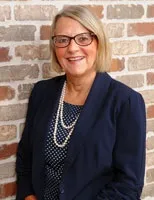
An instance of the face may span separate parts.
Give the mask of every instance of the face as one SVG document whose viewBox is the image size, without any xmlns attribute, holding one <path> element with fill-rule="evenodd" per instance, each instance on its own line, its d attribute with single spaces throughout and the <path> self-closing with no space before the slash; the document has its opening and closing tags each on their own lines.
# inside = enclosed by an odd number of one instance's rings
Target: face
<svg viewBox="0 0 154 200">
<path fill-rule="evenodd" d="M 81 76 L 86 74 L 93 73 L 95 72 L 95 68 L 94 64 L 96 59 L 97 51 L 97 41 L 94 37 L 93 40 L 91 44 L 87 46 L 80 46 L 72 39 L 70 43 L 67 47 L 61 48 L 55 47 L 55 51 L 57 59 L 64 72 L 68 75 L 77 76 Z M 66 35 L 72 37 L 78 34 L 82 33 L 89 32 L 87 29 L 78 22 L 68 17 L 63 17 L 59 18 L 56 24 L 56 26 L 54 34 L 57 35 Z"/>
</svg>

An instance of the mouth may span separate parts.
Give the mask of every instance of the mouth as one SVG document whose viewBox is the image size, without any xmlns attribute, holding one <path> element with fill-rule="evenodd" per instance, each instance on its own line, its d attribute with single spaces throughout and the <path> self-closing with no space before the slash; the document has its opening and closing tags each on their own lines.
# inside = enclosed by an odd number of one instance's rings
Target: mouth
<svg viewBox="0 0 154 200">
<path fill-rule="evenodd" d="M 70 57 L 66 59 L 71 62 L 72 60 L 72 62 L 75 61 L 80 61 L 85 58 L 82 56 L 78 56 L 76 57 Z"/>
</svg>

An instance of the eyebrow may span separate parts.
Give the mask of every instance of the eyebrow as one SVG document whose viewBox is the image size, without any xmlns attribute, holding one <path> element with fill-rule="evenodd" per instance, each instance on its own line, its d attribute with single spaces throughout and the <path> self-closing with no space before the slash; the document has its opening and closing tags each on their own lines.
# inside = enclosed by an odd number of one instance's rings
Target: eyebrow
<svg viewBox="0 0 154 200">
<path fill-rule="evenodd" d="M 52 36 L 52 37 L 56 36 L 60 36 L 73 37 L 77 35 L 89 33 L 92 33 L 90 32 L 81 32 L 83 33 L 79 33 L 73 36 L 71 36 L 63 34 L 57 34 Z"/>
</svg>

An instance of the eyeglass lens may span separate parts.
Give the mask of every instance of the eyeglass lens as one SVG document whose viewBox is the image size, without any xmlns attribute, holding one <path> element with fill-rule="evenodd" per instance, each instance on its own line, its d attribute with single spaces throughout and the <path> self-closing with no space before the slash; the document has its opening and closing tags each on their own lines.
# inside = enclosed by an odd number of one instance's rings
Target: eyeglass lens
<svg viewBox="0 0 154 200">
<path fill-rule="evenodd" d="M 53 42 L 56 47 L 65 47 L 69 45 L 71 41 L 71 39 L 74 39 L 77 44 L 81 46 L 85 46 L 90 45 L 93 39 L 94 34 L 90 33 L 82 33 L 80 34 L 79 34 L 73 37 L 65 36 L 66 35 L 61 35 L 53 36 Z"/>
</svg>

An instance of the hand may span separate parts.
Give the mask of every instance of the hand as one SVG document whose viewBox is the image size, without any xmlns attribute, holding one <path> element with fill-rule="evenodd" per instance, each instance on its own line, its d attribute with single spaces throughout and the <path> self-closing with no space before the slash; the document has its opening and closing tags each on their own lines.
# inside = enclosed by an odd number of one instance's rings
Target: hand
<svg viewBox="0 0 154 200">
<path fill-rule="evenodd" d="M 36 196 L 32 195 L 27 195 L 29 196 L 25 197 L 25 200 L 37 200 Z"/>
</svg>

